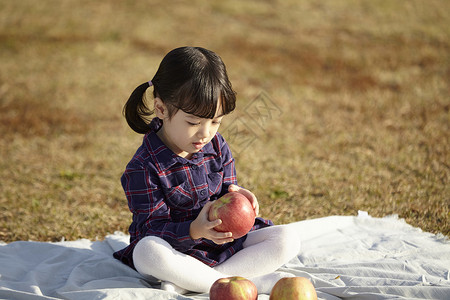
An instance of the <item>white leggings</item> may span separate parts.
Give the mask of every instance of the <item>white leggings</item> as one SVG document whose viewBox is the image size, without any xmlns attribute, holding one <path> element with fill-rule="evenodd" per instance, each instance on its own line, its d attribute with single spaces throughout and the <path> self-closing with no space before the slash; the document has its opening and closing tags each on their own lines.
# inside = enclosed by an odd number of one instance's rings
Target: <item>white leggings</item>
<svg viewBox="0 0 450 300">
<path fill-rule="evenodd" d="M 193 257 L 174 250 L 171 245 L 159 237 L 149 236 L 139 241 L 134 250 L 133 255 L 134 264 L 138 272 L 145 276 L 152 276 L 164 281 L 168 281 L 187 290 L 197 292 L 208 292 L 211 286 L 217 279 L 232 276 L 242 276 L 258 282 L 259 277 L 273 272 L 298 254 L 300 247 L 300 241 L 297 232 L 287 225 L 272 226 L 250 232 L 243 244 L 243 248 L 218 266 L 212 268 Z"/>
</svg>

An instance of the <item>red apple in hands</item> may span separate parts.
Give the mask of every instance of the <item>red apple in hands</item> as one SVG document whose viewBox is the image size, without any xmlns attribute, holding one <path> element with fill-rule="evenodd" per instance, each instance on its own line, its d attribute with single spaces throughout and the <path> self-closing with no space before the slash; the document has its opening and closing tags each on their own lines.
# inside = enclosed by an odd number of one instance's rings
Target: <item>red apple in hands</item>
<svg viewBox="0 0 450 300">
<path fill-rule="evenodd" d="M 214 229 L 221 232 L 231 232 L 234 239 L 240 238 L 248 233 L 252 227 L 253 227 L 256 215 L 252 205 L 247 197 L 237 192 L 230 192 L 213 202 L 209 211 L 209 220 L 212 221 L 218 219 L 222 219 L 222 224 L 218 225 Z"/>
<path fill-rule="evenodd" d="M 210 289 L 209 296 L 211 300 L 253 300 L 257 299 L 258 294 L 257 289 L 254 283 L 247 279 L 239 276 L 233 276 L 235 277 L 221 278 L 214 282 Z"/>
<path fill-rule="evenodd" d="M 313 285 L 310 280 L 304 277 L 287 277 L 281 279 L 276 283 L 272 289 L 269 300 L 317 300 L 317 294 Z"/>
</svg>

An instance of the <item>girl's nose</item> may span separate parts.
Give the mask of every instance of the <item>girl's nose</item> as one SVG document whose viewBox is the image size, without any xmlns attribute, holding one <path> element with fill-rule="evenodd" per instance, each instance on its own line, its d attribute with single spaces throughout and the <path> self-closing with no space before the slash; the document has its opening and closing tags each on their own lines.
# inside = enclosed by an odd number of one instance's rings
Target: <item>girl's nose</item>
<svg viewBox="0 0 450 300">
<path fill-rule="evenodd" d="M 209 136 L 209 127 L 206 123 L 205 125 L 201 126 L 198 131 L 197 134 L 197 136 L 201 139 L 208 138 Z"/>
</svg>

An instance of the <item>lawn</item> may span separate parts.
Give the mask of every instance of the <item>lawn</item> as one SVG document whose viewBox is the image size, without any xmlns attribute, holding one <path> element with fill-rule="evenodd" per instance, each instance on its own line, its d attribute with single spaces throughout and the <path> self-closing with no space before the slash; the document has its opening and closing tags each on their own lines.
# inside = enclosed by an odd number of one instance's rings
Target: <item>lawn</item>
<svg viewBox="0 0 450 300">
<path fill-rule="evenodd" d="M 279 224 L 332 215 L 355 215 L 361 209 L 376 217 L 397 214 L 410 224 L 426 231 L 450 236 L 450 151 L 449 128 L 450 86 L 450 1 L 434 0 L 389 1 L 373 0 L 300 1 L 296 0 L 264 1 L 102 1 L 0 0 L 0 240 L 8 242 L 19 240 L 57 241 L 82 238 L 99 239 L 115 231 L 126 232 L 131 219 L 120 183 L 120 176 L 143 138 L 128 128 L 121 113 L 125 101 L 136 86 L 152 78 L 163 56 L 172 49 L 184 45 L 201 46 L 217 52 L 224 61 L 238 98 L 237 110 L 225 118 L 220 130 L 229 142 L 235 155 L 239 183 L 257 194 L 261 209 L 260 215 Z"/>
</svg>

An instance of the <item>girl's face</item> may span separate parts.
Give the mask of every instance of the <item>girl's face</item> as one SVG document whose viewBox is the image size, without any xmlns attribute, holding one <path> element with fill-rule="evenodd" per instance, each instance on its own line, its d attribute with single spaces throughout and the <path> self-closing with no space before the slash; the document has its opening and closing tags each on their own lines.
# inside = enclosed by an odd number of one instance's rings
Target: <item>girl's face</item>
<svg viewBox="0 0 450 300">
<path fill-rule="evenodd" d="M 200 118 L 191 114 L 188 114 L 181 110 L 179 110 L 169 119 L 167 109 L 160 99 L 156 98 L 155 101 L 155 112 L 158 117 L 163 120 L 163 124 L 161 128 L 157 133 L 159 137 L 165 144 L 169 148 L 176 154 L 183 158 L 190 159 L 193 154 L 201 150 L 206 144 L 210 142 L 217 132 L 223 117 L 222 111 L 220 105 L 213 119 Z"/>
</svg>

